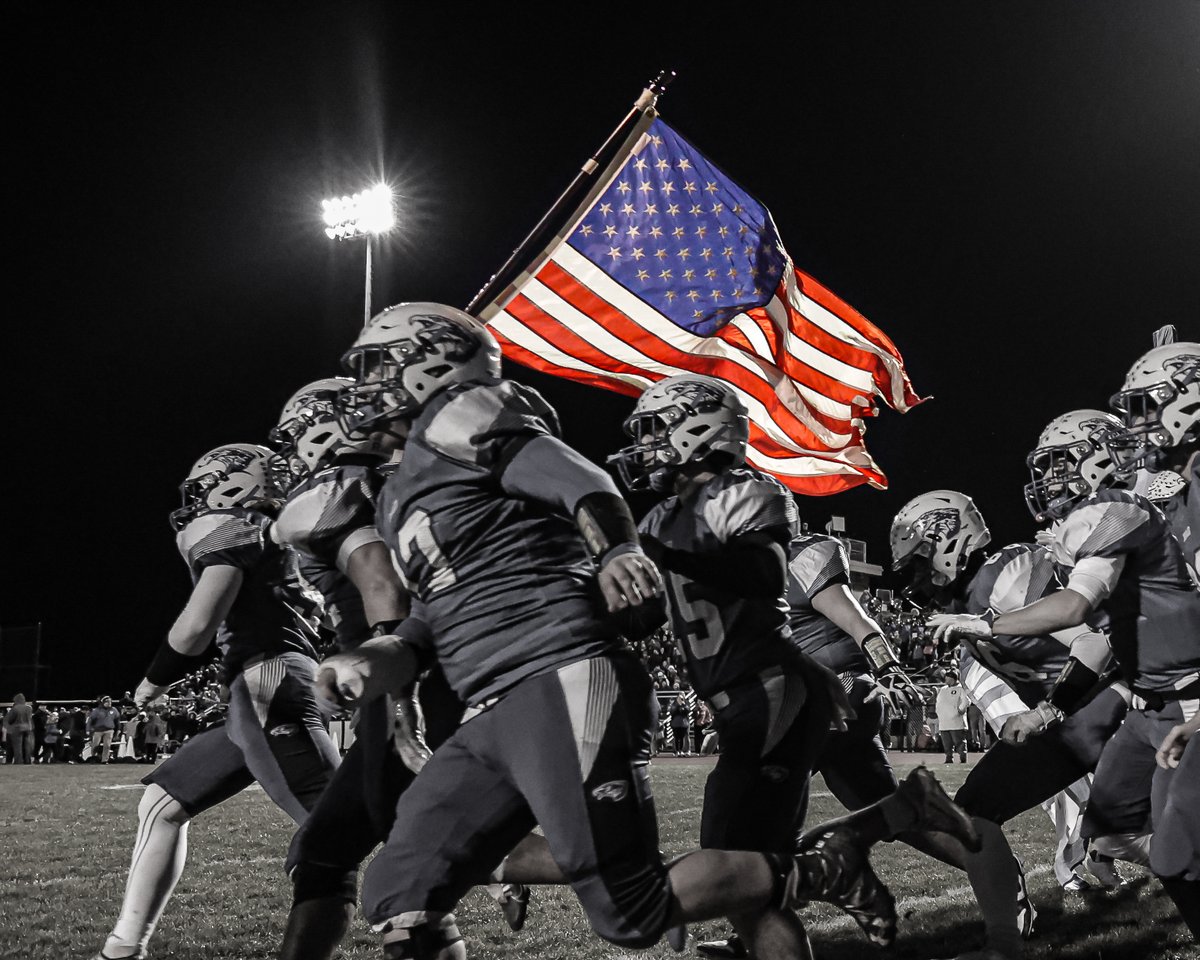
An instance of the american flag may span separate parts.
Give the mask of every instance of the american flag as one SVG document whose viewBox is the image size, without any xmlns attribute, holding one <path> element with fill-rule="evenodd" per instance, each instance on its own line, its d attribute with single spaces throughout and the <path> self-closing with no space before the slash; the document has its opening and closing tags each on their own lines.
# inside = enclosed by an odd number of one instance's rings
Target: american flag
<svg viewBox="0 0 1200 960">
<path fill-rule="evenodd" d="M 896 346 L 877 327 L 813 278 L 795 268 L 780 241 L 769 211 L 660 119 L 651 120 L 627 152 L 613 162 L 581 212 L 503 295 L 481 313 L 508 358 L 548 373 L 637 397 L 652 382 L 682 372 L 704 373 L 725 380 L 737 389 L 751 416 L 749 462 L 805 495 L 829 495 L 866 482 L 885 489 L 887 479 L 863 447 L 864 417 L 875 415 L 875 396 L 901 413 L 918 403 Z"/>
</svg>

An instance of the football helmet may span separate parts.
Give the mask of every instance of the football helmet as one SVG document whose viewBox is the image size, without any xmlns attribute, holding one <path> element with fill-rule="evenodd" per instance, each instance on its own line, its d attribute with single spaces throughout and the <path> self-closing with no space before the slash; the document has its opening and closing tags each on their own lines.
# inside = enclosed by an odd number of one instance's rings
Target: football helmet
<svg viewBox="0 0 1200 960">
<path fill-rule="evenodd" d="M 269 462 L 273 452 L 264 446 L 237 443 L 224 445 L 209 451 L 197 460 L 180 487 L 182 506 L 170 514 L 170 522 L 175 530 L 181 529 L 192 520 L 213 510 L 220 510 L 274 498 L 277 492 L 271 480 Z"/>
<path fill-rule="evenodd" d="M 630 490 L 649 488 L 661 492 L 669 491 L 680 468 L 689 463 L 700 463 L 717 454 L 726 458 L 725 466 L 738 465 L 745 462 L 749 430 L 749 422 L 746 408 L 731 386 L 719 380 L 702 375 L 682 374 L 663 379 L 646 390 L 638 400 L 633 411 L 624 423 L 624 431 L 635 441 L 608 458 L 608 462 L 616 464 L 623 481 Z"/>
<path fill-rule="evenodd" d="M 416 413 L 435 395 L 450 385 L 477 379 L 497 379 L 500 374 L 501 351 L 494 337 L 481 322 L 458 308 L 435 303 L 415 302 L 393 305 L 372 318 L 342 358 L 342 366 L 354 380 L 340 395 L 338 404 L 341 427 L 349 437 L 363 437 L 377 425 Z"/>
<path fill-rule="evenodd" d="M 1143 466 L 1152 467 L 1149 462 L 1157 452 L 1200 440 L 1200 342 L 1178 342 L 1154 347 L 1137 361 L 1128 372 L 1121 390 L 1112 396 L 1110 405 L 1124 421 L 1124 429 L 1107 442 L 1119 474 L 1126 475 Z"/>
<path fill-rule="evenodd" d="M 1035 448 L 1026 459 L 1032 478 L 1025 488 L 1025 500 L 1035 519 L 1040 522 L 1062 519 L 1074 505 L 1093 493 L 1114 476 L 1115 467 L 1107 443 L 1123 430 L 1122 422 L 1111 414 L 1092 409 L 1083 409 L 1070 412 L 1054 419 L 1042 432 Z"/>
<path fill-rule="evenodd" d="M 953 583 L 965 569 L 971 554 L 986 547 L 991 541 L 990 533 L 982 515 L 970 497 L 954 490 L 934 490 L 910 500 L 893 519 L 889 537 L 893 561 L 893 569 L 898 571 L 908 565 L 919 555 L 929 561 L 931 579 L 937 587 L 946 587 Z"/>
<path fill-rule="evenodd" d="M 296 483 L 327 465 L 340 453 L 362 449 L 369 446 L 369 441 L 349 437 L 339 423 L 337 401 L 340 391 L 354 383 L 348 377 L 319 379 L 301 388 L 285 404 L 276 427 L 270 432 L 269 441 L 275 452 L 270 463 L 272 481 L 280 491 L 287 491 Z"/>
</svg>

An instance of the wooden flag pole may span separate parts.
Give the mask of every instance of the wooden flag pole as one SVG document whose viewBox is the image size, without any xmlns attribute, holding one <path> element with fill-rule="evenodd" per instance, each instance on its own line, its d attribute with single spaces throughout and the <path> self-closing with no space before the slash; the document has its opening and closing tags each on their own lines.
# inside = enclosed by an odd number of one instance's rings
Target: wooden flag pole
<svg viewBox="0 0 1200 960">
<path fill-rule="evenodd" d="M 595 175 L 606 167 L 614 150 L 624 142 L 630 132 L 647 113 L 655 108 L 657 100 L 675 78 L 675 71 L 663 70 L 643 91 L 628 114 L 594 154 L 583 165 L 567 188 L 500 268 L 475 295 L 466 307 L 467 312 L 475 315 L 502 291 L 515 271 L 519 271 L 543 246 L 551 233 L 558 228 L 564 215 L 574 209 L 583 193 L 588 189 Z"/>
</svg>

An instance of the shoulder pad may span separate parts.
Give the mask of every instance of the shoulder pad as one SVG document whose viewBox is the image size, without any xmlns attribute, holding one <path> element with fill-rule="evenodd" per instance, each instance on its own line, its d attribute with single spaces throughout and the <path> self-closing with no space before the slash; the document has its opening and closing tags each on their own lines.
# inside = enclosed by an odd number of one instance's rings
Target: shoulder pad
<svg viewBox="0 0 1200 960">
<path fill-rule="evenodd" d="M 336 467 L 322 471 L 292 490 L 273 527 L 273 536 L 277 542 L 309 555 L 316 555 L 323 544 L 338 543 L 353 530 L 374 525 L 376 502 L 383 479 L 373 470 L 366 466 L 353 465 Z"/>
<path fill-rule="evenodd" d="M 707 524 L 721 542 L 755 531 L 782 528 L 787 531 L 789 537 L 798 528 L 799 518 L 795 502 L 787 488 L 778 480 L 748 467 L 741 467 L 727 471 L 713 479 L 704 490 L 703 514 Z"/>
<path fill-rule="evenodd" d="M 191 570 L 218 562 L 241 567 L 240 555 L 248 550 L 256 554 L 263 544 L 265 532 L 269 523 L 267 518 L 249 511 L 233 510 L 206 513 L 192 521 L 177 534 L 176 543 L 180 553 Z"/>
<path fill-rule="evenodd" d="M 814 596 L 827 586 L 840 580 L 849 581 L 849 562 L 843 543 L 832 537 L 814 534 L 796 538 L 789 546 L 789 572 L 807 596 Z"/>
<path fill-rule="evenodd" d="M 450 389 L 431 406 L 428 419 L 420 418 L 413 431 L 419 431 L 419 440 L 440 454 L 465 463 L 482 464 L 489 462 L 494 445 L 514 436 L 559 435 L 560 431 L 557 415 L 549 404 L 534 390 L 511 381 L 464 384 Z"/>
<path fill-rule="evenodd" d="M 1136 534 L 1147 527 L 1151 519 L 1148 502 L 1125 492 L 1105 490 L 1094 494 L 1074 508 L 1056 529 L 1051 553 L 1055 562 L 1071 568 L 1082 558 L 1088 556 L 1111 556 L 1128 551 L 1135 543 Z"/>
</svg>

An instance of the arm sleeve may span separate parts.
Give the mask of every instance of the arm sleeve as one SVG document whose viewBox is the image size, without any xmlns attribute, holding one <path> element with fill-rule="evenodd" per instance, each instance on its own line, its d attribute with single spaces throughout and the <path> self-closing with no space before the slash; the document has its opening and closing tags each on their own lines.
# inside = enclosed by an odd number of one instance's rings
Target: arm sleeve
<svg viewBox="0 0 1200 960">
<path fill-rule="evenodd" d="M 729 540 L 715 551 L 691 552 L 660 546 L 657 551 L 660 565 L 692 580 L 746 597 L 777 597 L 782 595 L 786 584 L 786 560 L 782 546 L 764 534 L 752 533 L 745 536 Z"/>
<path fill-rule="evenodd" d="M 607 473 L 560 440 L 547 434 L 535 437 L 520 445 L 513 456 L 507 460 L 500 478 L 502 488 L 508 495 L 540 500 L 557 507 L 569 516 L 573 516 L 580 500 L 593 493 L 605 493 L 618 497 L 617 488 Z"/>
</svg>

